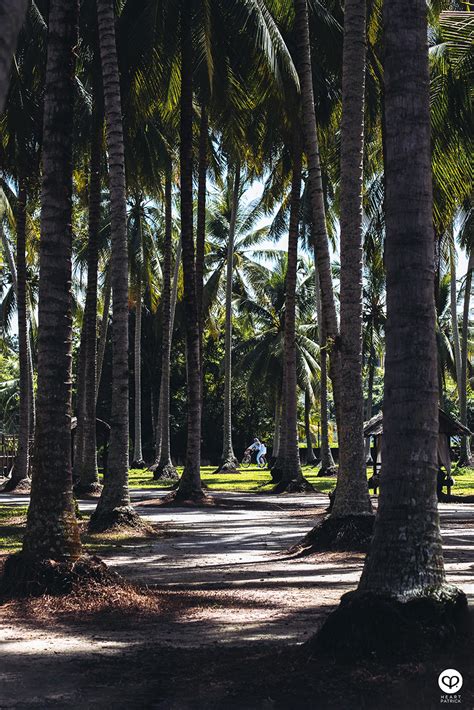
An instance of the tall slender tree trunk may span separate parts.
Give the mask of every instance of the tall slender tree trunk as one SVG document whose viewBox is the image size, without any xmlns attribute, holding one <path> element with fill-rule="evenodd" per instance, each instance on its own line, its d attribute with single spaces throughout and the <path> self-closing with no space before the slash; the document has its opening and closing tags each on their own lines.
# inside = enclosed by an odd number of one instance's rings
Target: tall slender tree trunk
<svg viewBox="0 0 474 710">
<path fill-rule="evenodd" d="M 153 471 L 155 479 L 177 479 L 177 473 L 171 459 L 169 418 L 170 404 L 170 375 L 172 331 L 172 296 L 171 273 L 172 241 L 172 172 L 171 163 L 166 168 L 165 181 L 165 237 L 163 267 L 162 314 L 162 359 L 159 416 L 161 420 L 159 457 Z M 179 271 L 179 262 L 177 258 L 177 266 Z M 173 283 L 173 296 L 175 285 Z"/>
<path fill-rule="evenodd" d="M 29 423 L 29 433 L 30 439 L 34 436 L 35 424 L 35 409 L 34 386 L 34 376 L 30 333 L 30 321 L 28 303 L 26 298 L 27 330 L 27 362 L 28 384 Z M 17 269 L 9 240 L 8 240 L 0 223 L 0 236 L 4 251 L 5 256 L 7 261 L 11 276 L 16 300 L 18 301 L 18 286 Z"/>
<path fill-rule="evenodd" d="M 28 318 L 26 288 L 27 277 L 26 270 L 26 226 L 27 192 L 24 179 L 20 177 L 19 184 L 16 223 L 17 237 L 16 260 L 16 290 L 18 325 L 19 362 L 19 423 L 17 455 L 13 469 L 11 479 L 7 485 L 7 490 L 23 490 L 28 491 L 30 486 L 29 475 L 30 406 L 29 370 L 28 353 L 29 348 L 28 337 Z"/>
<path fill-rule="evenodd" d="M 170 373 L 168 372 L 168 380 L 165 384 L 163 377 L 163 370 L 160 385 L 160 393 L 158 413 L 156 425 L 156 454 L 155 458 L 158 463 L 161 458 L 161 453 L 162 443 L 166 437 L 170 440 L 169 423 L 169 416 L 166 421 L 162 416 L 162 393 L 166 391 L 170 387 L 169 383 Z M 179 275 L 182 251 L 182 247 L 181 240 L 179 240 L 176 252 L 172 286 L 171 293 L 170 316 L 170 322 L 169 326 L 170 332 L 170 350 L 171 348 L 177 299 Z M 168 433 L 164 432 L 165 427 L 168 427 Z M 150 470 L 154 470 L 153 466 Z"/>
<path fill-rule="evenodd" d="M 373 391 L 375 374 L 376 358 L 375 350 L 373 344 L 373 335 L 371 335 L 371 340 L 369 348 L 368 363 L 368 371 L 367 394 L 367 398 L 365 414 L 365 419 L 368 420 L 372 417 L 373 405 Z"/>
<path fill-rule="evenodd" d="M 280 445 L 280 439 L 281 417 L 281 396 L 279 392 L 276 393 L 275 400 L 274 430 L 272 453 L 272 460 L 276 460 L 278 458 Z"/>
<path fill-rule="evenodd" d="M 298 137 L 299 126 L 295 125 L 293 143 L 291 198 L 288 241 L 288 258 L 286 278 L 285 309 L 284 351 L 285 383 L 285 396 L 282 417 L 286 422 L 286 444 L 282 466 L 282 473 L 280 481 L 275 488 L 275 492 L 305 490 L 312 488 L 308 482 L 303 479 L 299 455 L 299 447 L 297 417 L 297 384 L 296 361 L 296 291 L 298 260 L 299 219 L 301 186 L 302 152 Z"/>
<path fill-rule="evenodd" d="M 449 250 L 450 274 L 450 301 L 451 323 L 456 374 L 456 382 L 459 394 L 461 381 L 461 349 L 459 333 L 459 327 L 457 309 L 457 288 L 456 265 L 456 255 L 453 240 L 453 235 L 451 230 Z"/>
<path fill-rule="evenodd" d="M 135 468 L 144 467 L 142 447 L 142 399 L 141 376 L 141 349 L 142 327 L 142 279 L 140 273 L 137 280 L 136 295 L 134 347 L 134 410 L 134 447 L 133 462 L 132 466 Z M 140 250 L 143 254 L 142 230 L 140 210 L 139 212 L 138 218 L 139 222 L 140 244 Z M 141 266 L 142 258 L 140 257 L 139 261 Z M 138 205 L 138 211 L 140 209 L 140 205 Z"/>
<path fill-rule="evenodd" d="M 313 464 L 316 462 L 316 458 L 313 449 L 311 431 L 310 414 L 311 416 L 311 397 L 310 393 L 307 389 L 305 392 L 305 410 L 304 414 L 305 418 L 305 426 L 306 448 L 306 464 Z"/>
<path fill-rule="evenodd" d="M 329 436 L 328 384 L 327 365 L 327 343 L 322 315 L 321 296 L 319 277 L 316 268 L 315 275 L 315 296 L 318 325 L 320 357 L 320 399 L 321 421 L 321 429 L 320 450 L 321 466 L 317 476 L 323 477 L 337 473 L 330 446 Z"/>
<path fill-rule="evenodd" d="M 100 331 L 97 355 L 97 370 L 96 393 L 96 402 L 100 386 L 105 351 L 107 340 L 107 336 L 109 321 L 109 316 L 112 292 L 112 271 L 110 266 L 107 271 L 105 281 L 103 293 L 103 309 L 102 318 L 100 326 Z"/>
<path fill-rule="evenodd" d="M 224 381 L 224 399 L 223 448 L 221 464 L 216 472 L 235 472 L 239 467 L 238 461 L 234 453 L 232 441 L 232 303 L 235 230 L 240 194 L 241 169 L 239 160 L 235 166 L 231 213 L 228 238 L 226 271 L 225 334 Z"/>
<path fill-rule="evenodd" d="M 50 7 L 45 93 L 42 154 L 43 170 L 41 205 L 40 272 L 39 301 L 37 415 L 31 496 L 23 548 L 24 555 L 43 560 L 73 560 L 82 553 L 72 494 L 71 445 L 71 380 L 72 326 L 71 269 L 72 245 L 71 221 L 72 215 L 72 152 L 75 51 L 77 40 L 78 3 L 51 0 Z"/>
<path fill-rule="evenodd" d="M 474 253 L 472 250 L 469 257 L 468 268 L 465 281 L 462 332 L 461 359 L 461 385 L 459 394 L 460 396 L 460 418 L 462 423 L 468 427 L 467 416 L 467 395 L 468 373 L 468 351 L 469 329 L 470 302 L 472 286 L 472 275 L 474 268 Z M 470 444 L 470 436 L 461 438 L 461 451 L 460 464 L 468 466 L 473 466 L 473 459 Z"/>
<path fill-rule="evenodd" d="M 82 473 L 84 456 L 84 423 L 85 401 L 86 366 L 87 362 L 86 349 L 86 327 L 84 315 L 81 329 L 77 368 L 76 379 L 76 426 L 74 430 L 73 443 L 73 478 L 74 484 L 78 483 L 82 477 Z"/>
<path fill-rule="evenodd" d="M 90 519 L 90 528 L 97 531 L 104 530 L 119 524 L 136 524 L 138 515 L 131 509 L 128 480 L 129 446 L 129 425 L 128 338 L 128 250 L 126 228 L 126 195 L 124 149 L 120 87 L 115 31 L 114 0 L 97 0 L 98 25 L 104 94 L 107 145 L 109 160 L 109 174 L 111 207 L 113 319 L 112 327 L 113 349 L 111 424 L 107 474 L 97 507 Z"/>
<path fill-rule="evenodd" d="M 373 513 L 368 488 L 364 453 L 363 412 L 362 349 L 362 200 L 363 174 L 365 64 L 366 60 L 366 3 L 360 0 L 345 0 L 344 9 L 341 146 L 341 226 L 340 247 L 341 265 L 340 290 L 341 385 L 340 410 L 338 434 L 339 444 L 339 461 L 338 478 L 331 516 L 342 518 L 349 516 L 351 526 L 357 525 L 354 516 L 366 516 Z"/>
<path fill-rule="evenodd" d="M 271 469 L 271 473 L 272 481 L 279 486 L 283 473 L 283 469 L 286 456 L 286 451 L 288 436 L 288 432 L 287 419 L 285 415 L 286 407 L 287 388 L 286 383 L 286 363 L 283 355 L 283 364 L 282 381 L 280 403 L 280 414 L 278 424 L 278 452 L 273 457 L 273 463 Z"/>
<path fill-rule="evenodd" d="M 376 655 L 403 652 L 405 661 L 411 650 L 446 643 L 459 626 L 467 623 L 467 603 L 464 595 L 453 587 L 446 585 L 436 495 L 438 420 L 437 353 L 435 333 L 434 264 L 430 138 L 427 8 L 424 0 L 391 0 L 384 3 L 386 139 L 386 229 L 385 260 L 387 272 L 387 312 L 384 405 L 383 470 L 374 536 L 357 591 L 345 596 L 343 604 L 328 619 L 319 634 L 318 644 L 329 645 L 334 654 Z"/>
<path fill-rule="evenodd" d="M 0 115 L 3 111 L 6 97 L 9 85 L 10 77 L 10 69 L 12 60 L 16 47 L 18 35 L 22 26 L 29 3 L 28 0 L 0 0 L 0 109 Z"/>
<path fill-rule="evenodd" d="M 202 360 L 203 330 L 204 326 L 203 301 L 204 258 L 205 246 L 206 218 L 207 181 L 208 153 L 208 118 L 206 106 L 201 106 L 201 115 L 199 137 L 198 174 L 197 211 L 196 238 L 196 287 L 199 322 L 201 365 L 201 384 L 202 386 L 203 366 Z"/>
<path fill-rule="evenodd" d="M 327 339 L 329 354 L 329 372 L 332 382 L 336 413 L 338 413 L 341 388 L 339 333 L 334 293 L 332 281 L 329 245 L 327 231 L 316 117 L 314 100 L 307 0 L 294 0 L 295 14 L 295 28 L 297 36 L 298 71 L 301 89 L 302 107 L 302 118 L 309 177 L 309 191 L 316 265 L 319 274 L 322 302 L 322 313 Z"/>
<path fill-rule="evenodd" d="M 93 117 L 90 163 L 88 244 L 87 259 L 87 288 L 84 315 L 85 343 L 85 367 L 83 411 L 83 441 L 79 483 L 76 489 L 78 493 L 85 494 L 96 493 L 101 490 L 99 482 L 97 459 L 96 424 L 97 355 L 97 290 L 98 268 L 98 239 L 100 226 L 101 208 L 101 174 L 102 136 L 102 119 L 95 110 Z"/>
<path fill-rule="evenodd" d="M 186 323 L 187 393 L 188 402 L 187 421 L 187 443 L 185 465 L 176 494 L 178 498 L 199 499 L 203 496 L 200 475 L 201 422 L 201 402 L 200 349 L 199 320 L 196 285 L 195 255 L 193 233 L 193 80 L 193 62 L 192 39 L 189 11 L 182 2 L 181 7 L 181 63 L 180 162 L 182 258 L 184 281 L 184 300 Z"/>
</svg>

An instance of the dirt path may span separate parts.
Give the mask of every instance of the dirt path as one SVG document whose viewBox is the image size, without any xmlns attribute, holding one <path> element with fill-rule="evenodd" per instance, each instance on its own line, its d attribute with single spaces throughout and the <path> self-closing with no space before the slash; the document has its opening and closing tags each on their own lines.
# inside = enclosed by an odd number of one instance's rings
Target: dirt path
<svg viewBox="0 0 474 710">
<path fill-rule="evenodd" d="M 301 559 L 288 559 L 284 551 L 304 535 L 328 503 L 324 495 L 284 496 L 226 494 L 217 496 L 227 500 L 227 507 L 196 509 L 165 508 L 156 504 L 156 491 L 137 491 L 133 494 L 139 513 L 162 528 L 159 538 L 125 542 L 120 549 L 103 555 L 104 560 L 127 578 L 155 586 L 166 600 L 166 613 L 145 622 L 132 618 L 116 620 L 87 619 L 76 624 L 43 622 L 37 619 L 11 620 L 4 608 L 0 640 L 3 649 L 0 665 L 0 707 L 99 707 L 101 699 L 109 701 L 112 692 L 109 679 L 101 690 L 100 668 L 136 650 L 152 646 L 155 652 L 172 654 L 172 649 L 190 650 L 199 648 L 202 653 L 226 652 L 231 647 L 246 647 L 245 653 L 256 653 L 259 649 L 303 642 L 343 594 L 356 586 L 363 562 L 361 554 L 323 554 Z M 462 587 L 474 602 L 474 505 L 443 504 L 440 508 L 448 580 Z M 80 668 L 95 674 L 93 697 L 77 675 Z M 24 504 L 24 498 L 1 495 L 0 503 Z M 80 508 L 87 511 L 93 504 L 83 503 Z"/>
</svg>

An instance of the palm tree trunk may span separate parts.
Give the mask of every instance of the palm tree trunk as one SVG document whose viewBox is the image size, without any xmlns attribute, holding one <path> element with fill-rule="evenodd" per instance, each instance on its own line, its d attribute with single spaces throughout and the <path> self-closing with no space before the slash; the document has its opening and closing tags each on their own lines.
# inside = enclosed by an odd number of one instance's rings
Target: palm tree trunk
<svg viewBox="0 0 474 710">
<path fill-rule="evenodd" d="M 162 368 L 159 411 L 160 429 L 160 446 L 159 457 L 154 468 L 154 479 L 177 479 L 177 473 L 171 461 L 169 416 L 170 406 L 170 375 L 172 331 L 172 322 L 174 318 L 174 306 L 172 311 L 172 297 L 175 301 L 177 286 L 177 272 L 179 272 L 179 261 L 177 257 L 176 267 L 176 283 L 173 283 L 173 293 L 171 282 L 172 230 L 172 181 L 171 164 L 169 164 L 166 171 L 165 180 L 165 237 L 163 267 L 162 314 Z"/>
<path fill-rule="evenodd" d="M 322 477 L 335 474 L 336 468 L 329 442 L 329 426 L 328 393 L 327 358 L 327 344 L 324 325 L 322 315 L 321 294 L 319 276 L 316 268 L 315 273 L 315 299 L 318 323 L 320 358 L 320 398 L 321 420 L 321 429 L 320 450 L 321 466 L 317 476 Z"/>
<path fill-rule="evenodd" d="M 375 373 L 375 353 L 372 343 L 370 349 L 368 363 L 368 367 L 369 371 L 368 374 L 367 395 L 366 412 L 365 417 L 367 421 L 372 417 L 373 405 L 373 389 Z"/>
<path fill-rule="evenodd" d="M 16 46 L 18 35 L 22 26 L 29 3 L 28 0 L 0 0 L 0 109 L 0 115 L 3 111 L 4 105 L 10 81 L 10 69 L 11 63 Z"/>
<path fill-rule="evenodd" d="M 82 493 L 94 493 L 100 491 L 97 460 L 96 421 L 97 359 L 97 298 L 98 242 L 101 212 L 101 176 L 100 172 L 102 148 L 102 121 L 95 110 L 93 117 L 90 163 L 89 213 L 87 267 L 87 288 L 84 315 L 85 341 L 85 368 L 83 414 L 83 437 L 82 460 L 80 471 L 80 479 L 76 490 Z"/>
<path fill-rule="evenodd" d="M 129 444 L 129 432 L 128 333 L 128 249 L 126 229 L 126 195 L 124 149 L 119 73 L 115 35 L 114 0 L 97 0 L 98 27 L 103 80 L 110 187 L 112 240 L 113 350 L 111 425 L 107 475 L 98 505 L 90 520 L 91 529 L 104 530 L 120 523 L 134 523 L 138 517 L 131 507 L 128 482 Z"/>
<path fill-rule="evenodd" d="M 313 464 L 317 461 L 313 450 L 312 441 L 310 421 L 311 405 L 311 398 L 310 394 L 307 389 L 305 392 L 305 425 L 306 447 L 306 464 Z"/>
<path fill-rule="evenodd" d="M 27 349 L 28 371 L 28 392 L 29 414 L 29 430 L 30 440 L 34 436 L 35 424 L 35 414 L 34 381 L 34 375 L 30 332 L 30 321 L 28 305 L 28 300 L 26 306 L 27 320 Z M 16 300 L 18 301 L 18 286 L 17 271 L 15 261 L 10 244 L 0 223 L 0 236 L 6 258 L 10 272 Z"/>
<path fill-rule="evenodd" d="M 286 394 L 282 416 L 286 423 L 286 442 L 285 453 L 283 461 L 281 481 L 276 487 L 275 491 L 298 491 L 307 489 L 311 485 L 303 480 L 299 455 L 299 448 L 297 418 L 297 384 L 296 361 L 296 290 L 298 258 L 299 220 L 301 185 L 302 154 L 297 132 L 299 127 L 295 126 L 293 146 L 293 153 L 291 198 L 288 241 L 288 258 L 286 280 L 285 310 L 284 353 L 284 364 L 286 376 Z"/>
<path fill-rule="evenodd" d="M 467 416 L 467 394 L 468 372 L 468 351 L 470 302 L 472 285 L 472 275 L 474 267 L 474 252 L 470 252 L 468 267 L 465 282 L 463 312 L 462 335 L 461 360 L 461 374 L 460 401 L 460 418 L 462 423 L 468 427 Z M 467 466 L 473 465 L 470 443 L 470 436 L 461 438 L 461 451 L 460 464 Z"/>
<path fill-rule="evenodd" d="M 240 194 L 240 185 L 241 173 L 240 161 L 237 161 L 235 168 L 231 213 L 229 227 L 226 270 L 226 292 L 225 339 L 224 378 L 224 411 L 223 434 L 223 451 L 220 466 L 216 472 L 235 472 L 239 466 L 238 461 L 233 451 L 232 436 L 232 309 L 233 275 L 235 230 Z"/>
<path fill-rule="evenodd" d="M 274 427 L 274 433 L 272 451 L 272 459 L 274 462 L 278 458 L 280 445 L 280 436 L 281 414 L 281 397 L 278 392 L 275 397 L 275 404 Z"/>
<path fill-rule="evenodd" d="M 434 265 L 430 139 L 427 9 L 425 0 L 392 0 L 384 3 L 386 143 L 386 227 L 385 260 L 387 272 L 387 313 L 384 406 L 383 469 L 379 503 L 374 536 L 357 591 L 345 596 L 343 605 L 331 615 L 317 636 L 319 646 L 337 656 L 356 653 L 371 656 L 402 653 L 405 659 L 425 645 L 445 645 L 460 626 L 469 623 L 465 596 L 453 587 L 446 586 L 436 496 L 438 421 L 437 352 L 435 334 Z"/>
<path fill-rule="evenodd" d="M 37 416 L 31 496 L 23 548 L 25 554 L 37 559 L 58 560 L 75 559 L 82 553 L 72 494 L 71 445 L 71 374 L 72 328 L 71 267 L 72 245 L 71 221 L 72 215 L 72 155 L 75 49 L 77 42 L 78 2 L 65 3 L 60 0 L 50 0 L 48 50 L 46 74 L 42 154 L 43 172 L 41 208 Z"/>
<path fill-rule="evenodd" d="M 457 311 L 457 288 L 456 265 L 456 256 L 454 247 L 452 230 L 451 230 L 449 250 L 450 270 L 450 299 L 451 325 L 453 341 L 453 347 L 456 372 L 456 382 L 458 389 L 458 393 L 460 392 L 461 378 L 461 348 L 459 334 L 459 327 Z"/>
<path fill-rule="evenodd" d="M 85 405 L 85 394 L 86 372 L 87 359 L 86 350 L 86 335 L 87 337 L 85 316 L 83 316 L 83 320 L 81 328 L 79 349 L 76 378 L 76 426 L 74 430 L 73 443 L 73 479 L 74 485 L 79 484 L 83 474 L 84 450 L 84 427 Z"/>
<path fill-rule="evenodd" d="M 139 277 L 137 287 L 135 317 L 134 359 L 134 382 L 135 396 L 134 419 L 134 451 L 132 468 L 143 467 L 142 438 L 141 415 L 142 404 L 141 391 L 141 343 L 142 321 L 142 287 L 141 280 Z"/>
<path fill-rule="evenodd" d="M 107 335 L 109 320 L 109 316 L 112 292 L 112 277 L 111 268 L 109 267 L 106 274 L 103 295 L 103 312 L 100 327 L 100 332 L 97 356 L 97 370 L 96 393 L 96 402 L 98 396 L 101 380 L 102 370 L 107 340 Z"/>
<path fill-rule="evenodd" d="M 208 117 L 206 107 L 202 105 L 201 110 L 201 116 L 199 138 L 198 175 L 197 212 L 196 239 L 196 289 L 198 306 L 201 360 L 202 360 L 203 317 L 203 292 L 204 262 L 206 219 L 207 177 L 208 145 Z M 202 361 L 201 362 L 201 381 L 202 379 Z"/>
<path fill-rule="evenodd" d="M 298 72 L 300 81 L 302 102 L 302 116 L 309 177 L 309 191 L 312 221 L 312 229 L 315 251 L 315 261 L 319 274 L 322 302 L 322 313 L 329 349 L 329 373 L 332 381 L 336 412 L 339 410 L 341 383 L 339 343 L 339 333 L 331 270 L 329 246 L 326 223 L 324 199 L 314 99 L 307 0 L 294 0 L 295 14 L 295 28 L 298 39 Z"/>
<path fill-rule="evenodd" d="M 27 277 L 26 270 L 26 223 L 27 193 L 24 179 L 20 178 L 19 182 L 16 224 L 17 234 L 16 263 L 16 290 L 18 325 L 19 362 L 19 424 L 17 453 L 11 479 L 7 486 L 7 490 L 14 490 L 20 488 L 24 490 L 29 490 L 29 450 L 30 428 L 30 408 L 29 404 L 30 390 L 29 386 L 28 339 L 28 322 L 26 288 Z"/>
<path fill-rule="evenodd" d="M 167 421 L 161 416 L 162 408 L 162 393 L 167 387 L 169 391 L 169 374 L 167 384 L 164 383 L 162 370 L 160 385 L 160 391 L 159 404 L 156 428 L 156 454 L 155 458 L 158 463 L 161 457 L 161 453 L 162 443 L 166 437 L 170 438 L 169 429 L 169 417 Z M 175 264 L 173 276 L 173 282 L 171 292 L 170 317 L 170 348 L 171 348 L 177 299 L 179 271 L 181 261 L 182 249 L 181 239 L 179 240 L 175 257 Z M 165 435 L 164 430 L 168 426 L 168 431 Z M 154 470 L 153 467 L 149 470 Z"/>
<path fill-rule="evenodd" d="M 338 434 L 339 442 L 339 466 L 337 486 L 330 516 L 341 518 L 350 516 L 350 526 L 357 525 L 354 516 L 366 516 L 372 513 L 367 480 L 364 452 L 364 433 L 362 363 L 362 207 L 364 128 L 364 103 L 366 48 L 366 4 L 360 0 L 344 0 L 344 17 L 341 144 L 341 225 L 340 248 L 341 264 L 340 295 L 341 385 L 340 409 Z"/>
<path fill-rule="evenodd" d="M 181 211 L 182 255 L 184 282 L 184 300 L 186 323 L 187 393 L 188 401 L 187 424 L 187 444 L 185 465 L 177 492 L 179 498 L 199 499 L 203 496 L 200 474 L 201 422 L 201 408 L 202 396 L 201 392 L 199 320 L 196 285 L 195 255 L 193 233 L 193 68 L 192 39 L 189 12 L 182 3 L 181 10 L 181 74 L 180 151 Z"/>
</svg>

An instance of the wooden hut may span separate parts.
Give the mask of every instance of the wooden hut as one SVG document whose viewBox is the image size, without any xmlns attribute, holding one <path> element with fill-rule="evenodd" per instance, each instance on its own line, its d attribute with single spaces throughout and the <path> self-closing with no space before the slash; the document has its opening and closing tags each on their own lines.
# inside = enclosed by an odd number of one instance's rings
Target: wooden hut
<svg viewBox="0 0 474 710">
<path fill-rule="evenodd" d="M 440 408 L 439 409 L 439 426 L 438 449 L 438 458 L 439 466 L 445 468 L 448 477 L 450 477 L 451 471 L 451 438 L 455 436 L 469 436 L 472 434 L 469 429 L 456 419 Z M 379 413 L 366 422 L 364 426 L 364 435 L 368 441 L 373 464 L 374 476 L 377 474 L 377 469 L 380 468 L 382 461 L 381 457 L 382 449 L 383 421 L 383 412 Z"/>
</svg>

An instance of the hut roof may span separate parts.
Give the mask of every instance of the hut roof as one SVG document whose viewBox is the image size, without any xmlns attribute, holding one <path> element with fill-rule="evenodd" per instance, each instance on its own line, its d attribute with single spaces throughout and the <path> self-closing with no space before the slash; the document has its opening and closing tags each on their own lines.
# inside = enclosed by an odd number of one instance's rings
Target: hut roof
<svg viewBox="0 0 474 710">
<path fill-rule="evenodd" d="M 471 435 L 471 431 L 460 422 L 440 408 L 439 409 L 439 432 L 450 436 L 463 435 Z M 379 413 L 366 422 L 364 426 L 364 435 L 366 437 L 379 435 L 383 433 L 383 413 L 379 411 Z"/>
</svg>

